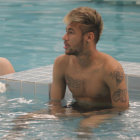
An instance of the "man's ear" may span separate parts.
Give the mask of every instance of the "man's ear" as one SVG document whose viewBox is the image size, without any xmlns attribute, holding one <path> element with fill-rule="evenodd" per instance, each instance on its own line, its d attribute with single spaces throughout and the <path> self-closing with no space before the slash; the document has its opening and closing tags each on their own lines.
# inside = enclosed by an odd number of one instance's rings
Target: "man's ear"
<svg viewBox="0 0 140 140">
<path fill-rule="evenodd" d="M 87 35 L 87 41 L 93 41 L 95 38 L 95 36 L 93 32 L 88 32 Z"/>
</svg>

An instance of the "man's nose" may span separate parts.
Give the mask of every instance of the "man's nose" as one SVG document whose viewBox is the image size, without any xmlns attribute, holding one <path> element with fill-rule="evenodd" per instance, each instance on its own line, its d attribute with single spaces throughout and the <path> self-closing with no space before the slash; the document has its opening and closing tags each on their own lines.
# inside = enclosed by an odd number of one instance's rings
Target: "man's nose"
<svg viewBox="0 0 140 140">
<path fill-rule="evenodd" d="M 68 40 L 68 36 L 67 33 L 61 38 L 64 40 Z"/>
</svg>

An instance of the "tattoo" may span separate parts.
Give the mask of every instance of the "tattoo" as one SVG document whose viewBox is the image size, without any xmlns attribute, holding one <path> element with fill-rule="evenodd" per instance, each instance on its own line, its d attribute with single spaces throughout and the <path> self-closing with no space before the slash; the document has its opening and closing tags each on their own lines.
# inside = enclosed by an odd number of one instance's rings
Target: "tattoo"
<svg viewBox="0 0 140 140">
<path fill-rule="evenodd" d="M 83 81 L 82 80 L 74 79 L 68 76 L 66 76 L 66 82 L 69 87 L 74 88 L 80 88 L 83 83 Z"/>
<path fill-rule="evenodd" d="M 123 102 L 123 103 L 127 101 L 126 92 L 127 94 L 127 89 L 121 90 L 123 89 L 118 89 L 118 90 L 114 92 L 112 97 L 113 99 L 113 101 L 118 102 L 118 101 Z"/>
<path fill-rule="evenodd" d="M 116 82 L 118 86 L 122 81 L 124 78 L 124 73 L 123 72 L 119 70 L 116 70 L 110 73 L 110 74 L 112 78 L 112 79 L 116 79 Z"/>
</svg>

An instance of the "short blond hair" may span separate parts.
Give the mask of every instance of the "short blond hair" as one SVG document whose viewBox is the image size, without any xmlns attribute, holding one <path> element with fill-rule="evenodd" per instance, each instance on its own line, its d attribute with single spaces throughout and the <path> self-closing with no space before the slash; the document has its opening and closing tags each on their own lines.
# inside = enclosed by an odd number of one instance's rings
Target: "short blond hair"
<svg viewBox="0 0 140 140">
<path fill-rule="evenodd" d="M 94 9 L 87 7 L 81 7 L 74 9 L 67 14 L 64 18 L 64 23 L 67 24 L 67 25 L 73 23 L 71 22 L 76 22 L 81 24 L 80 29 L 81 27 L 82 34 L 84 34 L 88 32 L 93 32 L 95 36 L 95 43 L 97 43 L 100 38 L 101 34 L 102 34 L 103 26 L 103 22 L 100 14 Z"/>
</svg>

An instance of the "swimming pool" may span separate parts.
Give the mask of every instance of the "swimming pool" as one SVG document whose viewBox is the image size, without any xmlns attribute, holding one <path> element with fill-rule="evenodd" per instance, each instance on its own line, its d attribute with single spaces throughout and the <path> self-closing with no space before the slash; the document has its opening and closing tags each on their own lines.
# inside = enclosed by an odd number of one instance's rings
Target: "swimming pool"
<svg viewBox="0 0 140 140">
<path fill-rule="evenodd" d="M 28 140 L 32 139 L 41 140 L 75 140 L 80 139 L 78 140 L 84 139 L 113 140 L 111 139 L 120 140 L 138 140 L 140 137 L 140 123 L 139 119 L 140 115 L 140 95 L 139 97 L 140 90 L 129 90 L 130 96 L 130 107 L 128 110 L 121 114 L 116 115 L 116 116 L 111 119 L 108 119 L 108 121 L 102 124 L 97 128 L 93 129 L 80 129 L 79 125 L 81 120 L 85 118 L 83 116 L 79 117 L 68 117 L 56 118 L 55 116 L 51 115 L 42 114 L 39 116 L 37 116 L 35 120 L 29 119 L 26 120 L 28 121 L 23 121 L 21 126 L 25 128 L 26 129 L 19 129 L 13 130 L 16 124 L 12 121 L 18 116 L 24 115 L 28 112 L 32 112 L 41 109 L 45 109 L 46 111 L 48 107 L 48 103 L 44 100 L 41 100 L 37 98 L 30 98 L 20 97 L 19 94 L 14 93 L 14 95 L 9 94 L 1 94 L 0 97 L 0 123 L 1 121 L 0 130 L 0 138 L 2 139 L 9 140 L 13 139 L 18 140 L 24 140 L 28 139 Z"/>
<path fill-rule="evenodd" d="M 31 0 L 30 1 L 26 0 L 1 0 L 0 5 L 0 55 L 2 57 L 7 57 L 12 63 L 16 71 L 21 71 L 46 65 L 53 64 L 55 58 L 64 52 L 63 47 L 63 43 L 62 39 L 61 39 L 65 32 L 65 26 L 62 21 L 65 14 L 69 12 L 72 9 L 81 6 L 87 6 L 92 7 L 97 9 L 102 16 L 104 21 L 104 30 L 101 39 L 98 44 L 98 49 L 113 56 L 118 60 L 132 62 L 140 62 L 140 54 L 139 56 L 140 48 L 139 46 L 140 42 L 140 6 L 138 2 L 140 0 L 123 0 L 125 1 L 117 0 L 95 0 L 95 2 L 92 0 L 41 0 L 37 1 Z"/>
<path fill-rule="evenodd" d="M 140 102 L 139 104 L 140 95 L 139 97 L 140 87 L 139 85 L 140 81 L 140 64 L 136 63 L 132 63 L 120 62 L 124 68 L 126 75 L 126 81 L 129 92 L 130 100 L 130 108 L 126 111 L 120 115 L 116 116 L 104 123 L 102 125 L 95 129 L 82 129 L 78 126 L 84 117 L 83 116 L 75 117 L 64 117 L 59 119 L 52 115 L 46 112 L 49 106 L 48 104 L 49 100 L 49 94 L 50 86 L 52 79 L 52 65 L 42 67 L 25 71 L 23 71 L 8 75 L 0 76 L 0 82 L 6 83 L 7 87 L 6 92 L 0 94 L 0 124 L 1 122 L 0 131 L 0 137 L 7 139 L 35 139 L 33 138 L 42 139 L 56 140 L 63 139 L 81 139 L 81 137 L 89 139 L 116 139 L 135 139 L 139 139 L 140 135 L 139 134 L 140 129 L 139 124 L 139 114 L 140 114 L 139 110 Z M 25 119 L 21 119 L 22 125 L 16 125 L 17 123 L 15 121 L 16 117 L 25 115 L 26 113 L 36 111 L 44 109 L 46 110 L 43 114 L 41 110 L 41 114 L 37 113 L 36 119 L 32 120 L 29 118 Z M 68 104 L 72 101 L 71 93 L 67 88 L 65 99 L 63 103 Z M 27 129 L 19 129 L 21 126 Z M 13 128 L 18 127 L 19 128 L 13 130 Z"/>
<path fill-rule="evenodd" d="M 20 1 L 14 0 L 1 1 L 0 12 L 1 10 L 0 21 L 1 25 L 0 41 L 1 45 L 0 46 L 1 50 L 0 55 L 10 59 L 15 67 L 16 71 L 20 71 L 51 64 L 57 56 L 63 53 L 63 42 L 61 39 L 65 31 L 65 27 L 62 23 L 63 16 L 70 10 L 78 6 L 86 6 L 95 7 L 103 16 L 105 26 L 103 35 L 98 45 L 99 50 L 103 51 L 122 61 L 136 62 L 140 62 L 139 50 L 140 24 L 139 26 L 140 14 L 139 5 L 130 0 L 128 4 L 121 2 L 117 4 L 110 0 L 106 1 L 94 1 L 74 0 L 70 1 L 66 0 L 56 0 L 52 1 L 50 0 L 30 1 L 24 0 Z M 28 128 L 20 131 L 11 131 L 15 124 L 13 121 L 17 116 L 23 115 L 28 112 L 38 110 L 43 108 L 47 108 L 48 104 L 47 103 L 49 99 L 46 95 L 48 90 L 48 85 L 42 85 L 42 83 L 33 83 L 37 78 L 30 79 L 30 75 L 35 74 L 34 69 L 25 76 L 25 72 L 21 73 L 23 79 L 22 83 L 18 81 L 18 73 L 16 73 L 16 79 L 10 80 L 6 80 L 10 86 L 10 90 L 5 93 L 0 95 L 0 124 L 1 122 L 0 131 L 0 138 L 5 137 L 9 137 L 9 139 L 31 139 L 47 139 L 51 140 L 58 139 L 81 139 L 83 133 L 87 139 L 129 139 L 139 139 L 140 135 L 139 134 L 140 129 L 139 124 L 139 105 L 139 95 L 140 90 L 136 88 L 129 88 L 130 98 L 130 109 L 119 116 L 119 115 L 105 123 L 103 123 L 100 127 L 93 130 L 92 129 L 85 132 L 85 130 L 79 130 L 79 123 L 84 117 L 72 117 L 57 119 L 50 116 L 40 119 L 27 121 L 28 125 Z M 140 78 L 134 82 L 137 85 L 131 84 L 136 77 L 131 76 L 128 78 L 131 79 L 130 86 L 138 87 L 139 85 Z M 41 80 L 44 76 L 39 75 Z M 44 80 L 51 82 L 48 78 Z M 45 73 L 45 70 L 40 72 Z M 45 76 L 49 78 L 49 75 Z M 17 88 L 20 87 L 20 90 Z M 44 91 L 46 91 L 44 95 Z"/>
</svg>

